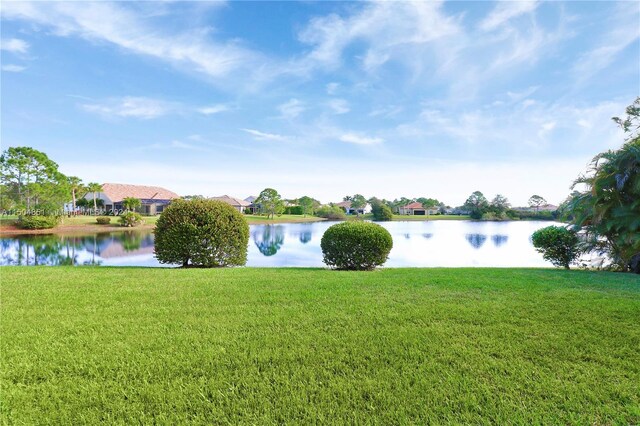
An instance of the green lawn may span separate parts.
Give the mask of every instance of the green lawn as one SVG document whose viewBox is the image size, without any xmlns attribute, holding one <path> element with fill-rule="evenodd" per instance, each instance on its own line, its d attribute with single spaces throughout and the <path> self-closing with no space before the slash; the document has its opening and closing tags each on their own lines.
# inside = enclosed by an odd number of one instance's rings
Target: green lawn
<svg viewBox="0 0 640 426">
<path fill-rule="evenodd" d="M 510 269 L 388 269 L 364 274 L 316 269 L 253 269 L 187 270 L 124 268 L 5 267 L 1 269 L 1 416 L 3 424 L 151 424 L 346 424 L 640 424 L 640 277 L 636 275 L 578 271 Z"/>
</svg>

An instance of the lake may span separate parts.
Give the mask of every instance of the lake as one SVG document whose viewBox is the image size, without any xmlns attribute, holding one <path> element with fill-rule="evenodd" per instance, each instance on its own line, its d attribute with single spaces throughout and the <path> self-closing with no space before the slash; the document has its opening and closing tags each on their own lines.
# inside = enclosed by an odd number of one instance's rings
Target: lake
<svg viewBox="0 0 640 426">
<path fill-rule="evenodd" d="M 554 224 L 553 222 L 537 221 L 491 222 L 462 221 L 427 221 L 423 222 L 388 222 L 380 223 L 392 234 L 394 246 L 385 266 L 392 267 L 551 267 L 550 263 L 543 260 L 533 247 L 530 237 L 535 230 Z M 158 263 L 154 256 L 153 234 L 149 232 L 126 231 L 77 236 L 39 235 L 0 238 L 0 265 L 97 265 L 120 266 L 165 266 Z M 334 223 L 328 222 L 263 225 L 251 225 L 247 267 L 323 267 L 320 240 L 325 230 Z"/>
</svg>

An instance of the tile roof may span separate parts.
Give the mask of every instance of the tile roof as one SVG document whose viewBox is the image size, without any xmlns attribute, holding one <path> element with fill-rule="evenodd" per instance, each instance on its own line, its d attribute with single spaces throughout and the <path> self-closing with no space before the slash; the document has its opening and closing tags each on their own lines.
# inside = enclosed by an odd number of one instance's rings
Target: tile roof
<svg viewBox="0 0 640 426">
<path fill-rule="evenodd" d="M 423 205 L 421 203 L 417 202 L 413 202 L 402 207 L 405 209 L 424 209 Z"/>
<path fill-rule="evenodd" d="M 335 206 L 340 207 L 347 208 L 351 208 L 351 201 L 341 201 L 343 202 L 335 203 Z"/>
<path fill-rule="evenodd" d="M 252 203 L 246 202 L 248 201 L 238 199 L 227 195 L 221 195 L 223 196 L 213 197 L 211 199 L 222 201 L 233 206 L 239 206 L 246 207 L 250 205 Z"/>
<path fill-rule="evenodd" d="M 102 186 L 102 192 L 113 202 L 119 202 L 128 197 L 132 197 L 140 199 L 170 200 L 181 197 L 177 194 L 162 187 L 111 183 L 104 183 Z"/>
</svg>

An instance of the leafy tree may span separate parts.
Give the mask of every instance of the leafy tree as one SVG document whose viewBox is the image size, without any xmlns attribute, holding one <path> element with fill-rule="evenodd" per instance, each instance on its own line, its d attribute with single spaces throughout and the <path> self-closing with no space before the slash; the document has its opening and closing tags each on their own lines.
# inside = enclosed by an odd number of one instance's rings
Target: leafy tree
<svg viewBox="0 0 640 426">
<path fill-rule="evenodd" d="M 306 216 L 307 214 L 312 215 L 313 215 L 315 209 L 320 206 L 320 205 L 319 201 L 307 196 L 303 196 L 297 201 L 303 211 L 303 215 Z"/>
<path fill-rule="evenodd" d="M 59 172 L 57 163 L 48 158 L 45 153 L 29 147 L 11 147 L 4 151 L 0 157 L 0 179 L 3 186 L 3 197 L 8 197 L 13 200 L 16 206 L 31 209 L 36 207 L 59 208 L 68 198 L 68 182 L 66 176 Z"/>
<path fill-rule="evenodd" d="M 187 200 L 179 199 L 173 201 L 162 213 L 156 224 L 155 232 L 155 253 L 159 263 L 170 264 L 179 264 L 185 267 L 208 267 L 241 266 L 246 263 L 249 238 L 249 227 L 243 215 L 230 205 L 218 200 Z"/>
<path fill-rule="evenodd" d="M 499 216 L 503 216 L 507 211 L 510 207 L 510 203 L 509 203 L 508 199 L 500 194 L 497 194 L 491 202 L 490 205 L 491 210 Z"/>
<path fill-rule="evenodd" d="M 281 214 L 284 210 L 284 204 L 280 195 L 275 189 L 269 188 L 265 188 L 259 195 L 255 202 L 261 206 L 262 212 L 266 213 L 268 217 L 273 218 L 275 214 Z"/>
<path fill-rule="evenodd" d="M 141 200 L 137 198 L 133 197 L 127 197 L 123 199 L 122 203 L 125 208 L 126 209 L 130 211 L 134 210 L 137 208 L 141 207 Z"/>
<path fill-rule="evenodd" d="M 102 190 L 102 186 L 101 184 L 92 182 L 92 183 L 87 184 L 87 191 L 93 194 L 94 214 L 97 214 L 97 193 L 101 192 Z"/>
<path fill-rule="evenodd" d="M 540 212 L 539 211 L 539 207 L 547 203 L 547 201 L 541 196 L 537 195 L 533 195 L 529 198 L 528 202 L 529 206 L 536 209 L 536 213 Z"/>
<path fill-rule="evenodd" d="M 416 199 L 417 202 L 421 203 L 424 208 L 427 209 L 431 209 L 437 207 L 441 204 L 439 200 L 433 198 L 429 198 L 421 197 Z"/>
<path fill-rule="evenodd" d="M 357 215 L 359 216 L 359 209 L 363 209 L 367 204 L 367 200 L 363 195 L 359 194 L 356 194 L 351 197 L 350 202 L 351 200 L 351 208 L 355 210 Z"/>
<path fill-rule="evenodd" d="M 474 191 L 468 198 L 464 203 L 463 207 L 470 212 L 471 218 L 476 219 L 480 219 L 487 210 L 489 206 L 489 204 L 483 193 L 479 191 Z"/>
<path fill-rule="evenodd" d="M 614 116 L 614 121 L 619 124 L 628 135 L 626 141 L 620 149 L 607 151 L 597 155 L 592 161 L 588 173 L 579 177 L 574 183 L 572 189 L 585 188 L 574 195 L 569 207 L 576 228 L 584 231 L 586 235 L 586 248 L 608 254 L 614 265 L 625 270 L 629 269 L 632 258 L 640 253 L 640 134 L 640 97 L 627 110 L 627 116 L 624 120 Z"/>
<path fill-rule="evenodd" d="M 563 227 L 555 226 L 550 226 L 535 231 L 532 236 L 532 242 L 537 251 L 543 254 L 544 259 L 551 262 L 555 266 L 561 266 L 569 270 L 571 264 L 579 257 L 580 253 L 578 246 L 579 240 L 575 231 Z"/>
<path fill-rule="evenodd" d="M 379 221 L 389 221 L 393 219 L 393 213 L 390 207 L 377 198 L 373 197 L 370 201 L 372 208 L 372 212 L 374 220 Z"/>
</svg>

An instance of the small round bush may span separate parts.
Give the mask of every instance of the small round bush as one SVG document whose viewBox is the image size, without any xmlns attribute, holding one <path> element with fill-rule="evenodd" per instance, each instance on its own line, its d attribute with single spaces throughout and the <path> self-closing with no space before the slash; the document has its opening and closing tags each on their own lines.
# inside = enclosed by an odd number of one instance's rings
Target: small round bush
<svg viewBox="0 0 640 426">
<path fill-rule="evenodd" d="M 50 229 L 56 227 L 60 223 L 61 217 L 59 216 L 52 216 L 30 215 L 26 215 L 20 217 L 17 222 L 17 227 L 21 229 L 33 230 L 46 229 Z"/>
<path fill-rule="evenodd" d="M 155 234 L 155 251 L 156 257 L 160 263 L 169 264 L 179 264 L 185 267 L 210 267 L 241 266 L 246 263 L 249 237 L 249 227 L 243 215 L 230 205 L 221 201 L 204 199 L 193 200 L 175 200 L 165 209 L 156 223 Z"/>
<path fill-rule="evenodd" d="M 119 220 L 122 226 L 129 227 L 134 227 L 142 224 L 144 221 L 142 217 L 139 213 L 130 211 L 120 215 Z"/>
<path fill-rule="evenodd" d="M 97 217 L 96 220 L 97 223 L 101 225 L 105 225 L 110 224 L 111 218 L 109 217 Z"/>
<path fill-rule="evenodd" d="M 324 263 L 333 268 L 344 270 L 370 270 L 385 263 L 393 245 L 392 237 L 387 230 L 379 225 L 368 222 L 353 221 L 333 225 L 326 230 L 321 240 L 321 245 Z"/>
<path fill-rule="evenodd" d="M 379 221 L 391 221 L 393 218 L 393 213 L 390 207 L 385 204 L 379 203 L 374 203 L 372 206 L 372 212 L 374 220 Z"/>
<path fill-rule="evenodd" d="M 535 231 L 532 236 L 532 242 L 537 251 L 543 254 L 544 259 L 551 262 L 555 266 L 561 266 L 569 270 L 570 265 L 578 258 L 581 252 L 578 247 L 579 240 L 577 234 L 573 231 L 564 227 L 554 226 L 550 226 Z"/>
</svg>

